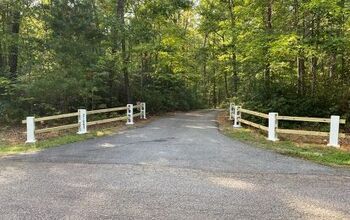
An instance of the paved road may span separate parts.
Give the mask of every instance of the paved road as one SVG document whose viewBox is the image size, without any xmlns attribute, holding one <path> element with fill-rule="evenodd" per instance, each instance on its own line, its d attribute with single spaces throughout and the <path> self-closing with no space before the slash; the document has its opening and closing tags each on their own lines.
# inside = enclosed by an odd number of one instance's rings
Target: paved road
<svg viewBox="0 0 350 220">
<path fill-rule="evenodd" d="M 50 149 L 36 154 L 17 156 L 0 159 L 0 219 L 220 219 L 350 219 L 350 171 L 331 168 L 280 155 L 231 140 L 218 132 L 215 120 L 216 111 L 199 111 L 197 112 L 179 114 L 158 120 L 142 128 L 128 130 L 118 135 L 91 140 Z"/>
</svg>

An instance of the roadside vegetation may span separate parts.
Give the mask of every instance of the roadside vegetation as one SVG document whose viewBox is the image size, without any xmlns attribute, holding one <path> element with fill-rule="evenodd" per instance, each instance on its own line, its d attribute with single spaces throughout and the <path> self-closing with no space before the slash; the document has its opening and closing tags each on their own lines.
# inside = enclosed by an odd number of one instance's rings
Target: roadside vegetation
<svg viewBox="0 0 350 220">
<path fill-rule="evenodd" d="M 132 126 L 126 126 L 124 122 L 110 123 L 98 126 L 90 127 L 87 134 L 80 135 L 76 134 L 76 129 L 72 129 L 64 131 L 58 132 L 53 132 L 40 136 L 35 144 L 25 144 L 25 134 L 18 135 L 18 132 L 12 137 L 3 137 L 9 134 L 4 131 L 0 131 L 0 156 L 3 156 L 15 154 L 37 152 L 49 148 L 55 147 L 66 144 L 78 142 L 95 138 L 107 136 L 115 134 L 122 131 L 130 128 L 141 127 L 157 118 L 157 116 L 148 116 L 148 120 L 140 120 Z"/>
<path fill-rule="evenodd" d="M 59 137 L 49 138 L 50 139 L 40 141 L 34 144 L 29 144 L 19 143 L 15 144 L 7 143 L 0 143 L 0 156 L 8 155 L 12 154 L 25 153 L 36 152 L 45 149 L 61 145 L 90 139 L 95 137 L 108 135 L 108 134 L 112 133 L 107 130 L 105 131 L 95 131 L 91 133 L 85 134 L 84 135 L 72 134 L 64 135 Z"/>
<path fill-rule="evenodd" d="M 254 129 L 245 128 L 233 129 L 231 124 L 227 117 L 225 117 L 225 113 L 223 112 L 218 115 L 218 120 L 220 127 L 221 132 L 227 136 L 236 140 L 251 144 L 255 146 L 274 151 L 281 154 L 304 159 L 326 165 L 346 167 L 350 168 L 350 152 L 344 149 L 337 149 L 325 146 L 321 144 L 301 143 L 285 140 L 281 140 L 277 142 L 273 142 L 266 140 L 266 135 L 261 133 Z"/>
</svg>

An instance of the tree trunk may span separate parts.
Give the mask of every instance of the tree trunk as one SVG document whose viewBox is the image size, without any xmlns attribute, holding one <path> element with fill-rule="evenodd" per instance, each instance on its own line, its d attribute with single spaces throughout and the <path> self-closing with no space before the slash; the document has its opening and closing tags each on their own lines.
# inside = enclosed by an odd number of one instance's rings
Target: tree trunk
<svg viewBox="0 0 350 220">
<path fill-rule="evenodd" d="M 216 85 L 216 75 L 215 77 L 216 73 L 214 68 L 213 79 L 213 98 L 212 96 L 213 100 L 212 99 L 213 103 L 213 107 L 216 108 L 217 104 L 217 100 Z"/>
<path fill-rule="evenodd" d="M 235 4 L 234 5 L 234 0 L 229 0 L 229 7 L 231 24 L 232 36 L 231 35 L 232 58 L 232 63 L 233 75 L 232 79 L 233 85 L 233 90 L 234 96 L 237 96 L 239 79 L 238 74 L 237 64 L 236 45 L 236 35 L 235 30 L 236 24 L 236 20 L 234 12 Z"/>
<path fill-rule="evenodd" d="M 13 40 L 13 41 L 10 46 L 9 51 L 9 61 L 10 77 L 13 81 L 14 80 L 17 78 L 18 58 L 18 45 L 20 26 L 20 12 L 18 11 L 14 11 L 12 17 L 11 32 Z"/>
<path fill-rule="evenodd" d="M 329 76 L 330 80 L 335 76 L 336 70 L 336 52 L 335 52 L 331 54 L 330 61 L 329 72 Z"/>
<path fill-rule="evenodd" d="M 296 59 L 297 59 L 297 79 L 298 77 L 297 86 L 297 94 L 300 95 L 304 95 L 305 91 L 305 76 L 306 72 L 305 65 L 305 60 L 304 53 L 303 51 L 299 51 L 299 53 Z M 301 29 L 299 23 L 299 4 L 298 0 L 294 0 L 294 27 L 296 32 L 303 38 L 304 38 L 305 34 L 305 20 L 303 20 L 303 24 Z"/>
<path fill-rule="evenodd" d="M 208 86 L 210 85 L 209 82 L 209 78 L 207 72 L 207 53 L 205 53 L 205 55 L 203 65 L 203 72 L 202 85 L 204 89 L 204 93 L 207 93 L 207 95 L 205 96 L 209 97 L 208 90 Z M 206 48 L 208 39 L 208 33 L 206 33 L 204 37 L 203 48 Z M 210 106 L 210 101 L 208 98 L 208 106 Z"/>
<path fill-rule="evenodd" d="M 125 0 L 117 0 L 117 14 L 119 23 L 121 43 L 122 61 L 123 62 L 122 66 L 122 70 L 124 78 L 124 86 L 126 99 L 127 103 L 132 103 L 130 91 L 130 86 L 128 68 L 128 60 L 129 60 L 126 49 L 126 41 L 125 24 L 125 20 L 124 16 L 125 12 Z"/>
<path fill-rule="evenodd" d="M 347 18 L 346 13 L 345 0 L 341 0 L 339 4 L 341 8 L 341 22 L 340 27 L 341 25 L 340 32 L 340 36 L 343 38 L 346 32 L 346 26 Z M 340 55 L 341 65 L 340 70 L 342 78 L 348 79 L 349 82 L 349 77 L 347 77 L 349 72 L 349 68 L 347 67 L 346 56 L 346 50 L 342 49 L 341 50 Z M 345 83 L 345 80 L 342 82 Z"/>
<path fill-rule="evenodd" d="M 273 0 L 269 0 L 268 3 L 266 10 L 266 19 L 265 24 L 266 32 L 268 36 L 268 42 L 266 42 L 265 49 L 264 48 L 265 56 L 265 66 L 264 75 L 265 85 L 265 89 L 268 95 L 270 93 L 271 73 L 271 67 L 269 55 L 269 48 L 268 43 L 269 43 L 271 39 L 270 38 L 272 34 L 272 14 Z"/>
<path fill-rule="evenodd" d="M 298 93 L 299 95 L 303 95 L 304 93 L 304 87 L 305 71 L 305 59 L 302 57 L 297 57 L 298 76 Z"/>
<path fill-rule="evenodd" d="M 311 90 L 312 96 L 316 97 L 317 87 L 317 79 L 318 69 L 317 71 L 318 65 L 318 57 L 315 55 L 313 55 L 311 59 L 311 71 L 312 77 Z M 316 53 L 318 50 L 318 46 L 317 42 L 318 36 L 319 20 L 318 16 L 316 15 L 315 17 L 315 14 L 312 20 L 312 30 L 311 35 L 312 33 L 312 38 L 315 39 L 313 43 L 316 49 Z"/>
<path fill-rule="evenodd" d="M 224 78 L 225 90 L 225 95 L 226 97 L 224 98 L 229 98 L 230 96 L 229 95 L 228 82 L 227 77 L 228 79 L 227 74 L 227 73 L 225 70 L 224 74 Z"/>
<path fill-rule="evenodd" d="M 4 68 L 4 64 L 3 53 L 3 48 L 1 44 L 1 41 L 0 44 L 0 76 L 2 76 Z"/>
<path fill-rule="evenodd" d="M 318 58 L 315 56 L 314 55 L 311 59 L 312 66 L 311 70 L 312 74 L 312 86 L 311 88 L 313 97 L 316 93 L 317 87 L 317 72 Z"/>
</svg>

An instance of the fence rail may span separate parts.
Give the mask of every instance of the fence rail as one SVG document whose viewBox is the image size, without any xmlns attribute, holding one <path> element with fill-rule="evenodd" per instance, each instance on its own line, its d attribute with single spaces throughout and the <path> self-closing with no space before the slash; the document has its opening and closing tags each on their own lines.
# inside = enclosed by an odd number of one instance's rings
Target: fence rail
<svg viewBox="0 0 350 220">
<path fill-rule="evenodd" d="M 47 121 L 66 118 L 77 116 L 78 116 L 78 112 L 74 112 L 76 113 L 71 113 L 56 115 L 43 117 L 37 118 L 36 117 L 34 121 L 37 122 Z M 22 120 L 22 123 L 25 124 L 27 123 L 27 120 Z"/>
<path fill-rule="evenodd" d="M 268 114 L 241 108 L 241 106 L 237 106 L 231 103 L 229 108 L 230 114 L 229 118 L 234 121 L 233 126 L 236 128 L 241 127 L 241 123 L 247 125 L 257 128 L 264 131 L 268 131 L 268 140 L 274 141 L 278 140 L 277 134 L 309 135 L 314 136 L 329 137 L 329 146 L 339 147 L 339 138 L 346 138 L 346 133 L 340 133 L 339 130 L 340 124 L 345 124 L 347 120 L 342 119 L 338 116 L 332 116 L 329 118 L 305 117 L 289 116 L 279 116 L 278 113 L 270 113 Z M 304 130 L 284 129 L 278 127 L 278 121 L 293 121 L 302 122 L 325 123 L 330 123 L 330 132 L 314 131 Z M 268 126 L 266 126 L 252 122 L 242 118 L 242 113 L 244 113 L 259 117 L 268 119 Z"/>
<path fill-rule="evenodd" d="M 252 122 L 247 120 L 241 119 L 239 121 L 244 124 L 260 129 L 266 131 L 268 131 L 268 127 Z"/>
<path fill-rule="evenodd" d="M 103 109 L 93 110 L 87 111 L 84 109 L 79 109 L 78 112 L 49 116 L 41 117 L 37 118 L 33 117 L 27 117 L 26 120 L 23 120 L 22 123 L 27 125 L 27 131 L 25 132 L 27 135 L 27 139 L 26 143 L 36 143 L 35 134 L 37 134 L 74 128 L 78 128 L 78 134 L 83 134 L 87 133 L 87 126 L 107 123 L 111 122 L 120 121 L 126 120 L 128 126 L 134 124 L 133 119 L 135 117 L 140 116 L 141 119 L 146 119 L 146 103 L 141 103 L 137 105 L 128 104 L 126 107 L 119 107 Z M 72 117 L 74 117 L 78 115 L 78 119 L 77 123 L 64 125 L 53 127 L 39 129 L 35 130 L 35 122 L 38 122 L 54 120 Z M 122 111 L 126 109 L 126 116 L 124 116 L 113 118 L 109 118 L 100 120 L 92 121 L 87 122 L 87 115 L 106 113 L 113 112 Z M 134 114 L 134 113 L 134 109 L 137 109 L 141 112 Z"/>
<path fill-rule="evenodd" d="M 243 109 L 242 107 L 241 112 L 244 113 L 252 115 L 259 117 L 268 119 L 269 115 L 268 117 L 268 114 L 266 114 L 259 112 L 246 109 Z"/>
<path fill-rule="evenodd" d="M 277 133 L 286 134 L 291 134 L 302 135 L 319 136 L 327 137 L 329 136 L 329 132 L 312 131 L 304 130 L 285 129 L 276 129 Z"/>
<path fill-rule="evenodd" d="M 117 107 L 115 108 L 102 109 L 87 111 L 88 116 L 89 115 L 95 114 L 106 113 L 118 111 L 127 110 L 127 107 Z"/>
<path fill-rule="evenodd" d="M 295 121 L 310 122 L 327 123 L 331 123 L 331 119 L 329 118 L 323 118 L 309 117 L 305 117 L 287 116 L 278 116 L 278 120 L 291 121 Z M 346 122 L 346 120 L 344 119 L 340 119 L 340 124 L 345 124 Z"/>
<path fill-rule="evenodd" d="M 64 130 L 68 129 L 75 128 L 79 127 L 79 124 L 77 123 L 75 124 L 71 124 L 59 126 L 48 128 L 39 129 L 34 132 L 37 134 L 49 132 L 56 131 Z"/>
</svg>

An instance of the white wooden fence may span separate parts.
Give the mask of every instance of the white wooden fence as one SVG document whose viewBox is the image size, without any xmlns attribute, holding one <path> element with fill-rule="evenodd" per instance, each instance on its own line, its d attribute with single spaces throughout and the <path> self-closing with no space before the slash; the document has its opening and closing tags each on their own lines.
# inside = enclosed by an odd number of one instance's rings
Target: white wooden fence
<svg viewBox="0 0 350 220">
<path fill-rule="evenodd" d="M 268 136 L 267 139 L 271 141 L 278 141 L 278 133 L 283 134 L 307 135 L 314 136 L 318 136 L 329 137 L 329 141 L 328 146 L 336 147 L 339 148 L 339 137 L 345 138 L 345 133 L 339 133 L 340 124 L 346 124 L 346 119 L 340 119 L 340 116 L 333 115 L 329 118 L 302 117 L 288 116 L 279 116 L 279 113 L 272 112 L 268 114 L 250 110 L 242 108 L 243 107 L 235 105 L 230 102 L 229 115 L 230 120 L 233 120 L 233 128 L 240 128 L 242 123 L 259 129 L 267 132 Z M 279 128 L 278 123 L 280 121 L 300 121 L 304 122 L 325 123 L 330 123 L 330 131 L 328 132 L 313 131 L 303 130 L 299 130 L 287 129 Z M 247 120 L 242 118 L 242 113 L 266 119 L 268 120 L 268 126 L 261 125 Z"/>
<path fill-rule="evenodd" d="M 26 143 L 35 143 L 36 141 L 35 134 L 45 133 L 47 132 L 56 131 L 74 128 L 78 128 L 77 134 L 87 134 L 87 126 L 119 121 L 126 120 L 126 125 L 134 125 L 134 117 L 140 116 L 140 119 L 146 119 L 146 103 L 142 102 L 137 105 L 129 104 L 125 107 L 120 107 L 103 109 L 87 111 L 86 109 L 79 109 L 77 112 L 44 117 L 36 118 L 32 116 L 27 118 L 21 122 L 27 126 L 26 134 L 27 138 Z M 59 126 L 40 129 L 35 130 L 35 122 L 40 122 L 60 119 L 72 117 L 77 117 L 78 117 L 77 123 Z M 110 118 L 94 121 L 89 121 L 88 123 L 87 116 L 89 115 L 122 111 L 126 111 L 126 116 L 114 118 Z M 134 114 L 134 109 L 139 110 L 139 113 Z"/>
</svg>

